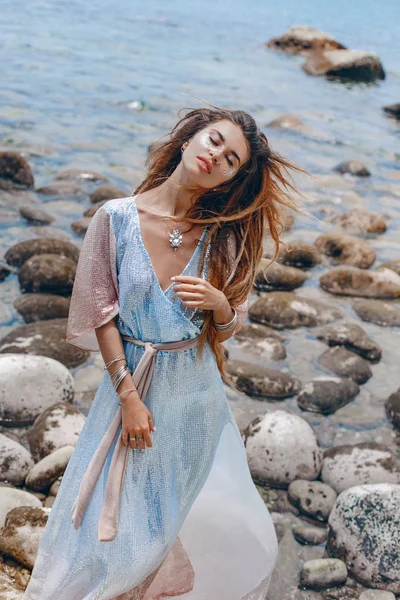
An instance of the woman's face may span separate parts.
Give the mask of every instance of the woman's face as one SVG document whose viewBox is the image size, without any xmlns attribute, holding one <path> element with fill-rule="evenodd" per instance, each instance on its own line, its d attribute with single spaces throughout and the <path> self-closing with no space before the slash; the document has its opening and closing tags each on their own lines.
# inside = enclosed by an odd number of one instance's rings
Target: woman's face
<svg viewBox="0 0 400 600">
<path fill-rule="evenodd" d="M 211 124 L 197 133 L 190 141 L 185 143 L 182 155 L 182 162 L 185 169 L 195 183 L 204 188 L 213 188 L 233 178 L 249 158 L 249 151 L 246 139 L 240 127 L 228 120 L 222 120 Z"/>
</svg>

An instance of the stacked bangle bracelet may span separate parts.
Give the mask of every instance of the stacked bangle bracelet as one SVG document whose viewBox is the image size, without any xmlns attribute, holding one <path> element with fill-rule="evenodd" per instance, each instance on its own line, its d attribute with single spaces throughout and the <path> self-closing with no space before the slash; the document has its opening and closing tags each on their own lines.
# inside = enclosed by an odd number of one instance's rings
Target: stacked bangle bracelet
<svg viewBox="0 0 400 600">
<path fill-rule="evenodd" d="M 234 314 L 231 320 L 227 323 L 217 323 L 213 320 L 214 327 L 219 331 L 227 332 L 235 329 L 237 321 L 237 312 L 235 308 L 231 307 Z"/>
<path fill-rule="evenodd" d="M 123 353 L 118 356 L 105 364 L 103 368 L 105 371 L 112 364 L 120 360 L 124 360 L 124 364 L 119 367 L 113 374 L 109 374 L 114 388 L 117 392 L 118 387 L 122 381 L 128 374 L 132 374 L 131 370 L 130 370 L 126 361 L 125 354 Z M 133 391 L 137 391 L 136 388 L 130 388 L 125 390 L 119 394 L 117 393 L 119 397 L 128 392 Z"/>
</svg>

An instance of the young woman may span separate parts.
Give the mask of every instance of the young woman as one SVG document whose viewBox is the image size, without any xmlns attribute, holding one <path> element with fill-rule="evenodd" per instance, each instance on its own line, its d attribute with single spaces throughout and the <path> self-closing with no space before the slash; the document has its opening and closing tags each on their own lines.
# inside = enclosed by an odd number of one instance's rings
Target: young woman
<svg viewBox="0 0 400 600">
<path fill-rule="evenodd" d="M 280 204 L 295 208 L 287 192 L 292 187 L 283 173 L 294 166 L 270 149 L 266 138 L 250 115 L 243 111 L 201 107 L 191 111 L 178 121 L 167 139 L 150 147 L 147 176 L 131 197 L 112 199 L 98 209 L 87 230 L 80 256 L 71 300 L 67 336 L 68 343 L 103 354 L 105 372 L 59 489 L 44 531 L 25 600 L 150 600 L 180 597 L 184 600 L 265 600 L 277 553 L 277 541 L 271 517 L 251 479 L 241 436 L 226 398 L 223 342 L 237 332 L 246 318 L 250 293 L 262 251 L 262 238 L 266 228 L 279 248 Z"/>
</svg>

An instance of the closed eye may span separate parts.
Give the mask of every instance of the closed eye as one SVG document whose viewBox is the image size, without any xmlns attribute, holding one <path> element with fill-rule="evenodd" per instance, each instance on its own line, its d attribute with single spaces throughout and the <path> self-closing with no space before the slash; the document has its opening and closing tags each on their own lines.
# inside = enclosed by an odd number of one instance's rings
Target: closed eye
<svg viewBox="0 0 400 600">
<path fill-rule="evenodd" d="M 210 136 L 209 135 L 209 140 L 211 141 L 213 145 L 218 146 L 218 143 Z M 227 161 L 230 166 L 233 166 L 233 162 L 231 161 L 227 155 L 225 155 Z"/>
</svg>

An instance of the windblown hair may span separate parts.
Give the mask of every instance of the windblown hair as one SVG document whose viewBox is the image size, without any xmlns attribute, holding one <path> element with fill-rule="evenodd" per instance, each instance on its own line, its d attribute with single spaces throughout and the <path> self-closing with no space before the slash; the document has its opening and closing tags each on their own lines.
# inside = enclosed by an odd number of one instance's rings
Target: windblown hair
<svg viewBox="0 0 400 600">
<path fill-rule="evenodd" d="M 200 273 L 203 269 L 206 246 L 210 243 L 210 263 L 208 280 L 216 288 L 223 291 L 231 305 L 235 307 L 245 301 L 251 291 L 263 251 L 263 236 L 267 231 L 275 243 L 275 253 L 267 268 L 276 260 L 279 254 L 279 237 L 283 230 L 282 213 L 288 209 L 300 210 L 290 193 L 299 193 L 287 176 L 290 169 L 300 172 L 307 173 L 270 149 L 267 138 L 250 115 L 243 110 L 231 110 L 214 107 L 190 109 L 175 125 L 165 141 L 162 139 L 151 145 L 146 162 L 147 174 L 144 180 L 132 193 L 137 194 L 157 187 L 171 176 L 181 160 L 181 147 L 203 129 L 220 120 L 228 120 L 240 127 L 247 141 L 250 158 L 240 168 L 234 177 L 213 189 L 198 189 L 193 192 L 193 204 L 184 217 L 178 219 L 182 222 L 196 223 L 209 226 L 209 231 L 205 238 L 200 264 Z M 217 365 L 223 379 L 228 380 L 224 367 L 226 357 L 222 345 L 218 342 L 216 330 L 212 322 L 212 311 L 205 310 L 205 319 L 199 339 L 200 357 L 207 338 L 216 357 Z M 230 270 L 228 255 L 227 238 L 231 231 L 234 236 L 237 251 L 236 266 L 231 277 L 226 277 Z"/>
</svg>

